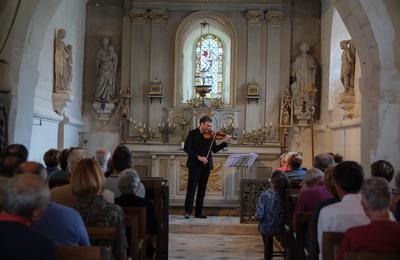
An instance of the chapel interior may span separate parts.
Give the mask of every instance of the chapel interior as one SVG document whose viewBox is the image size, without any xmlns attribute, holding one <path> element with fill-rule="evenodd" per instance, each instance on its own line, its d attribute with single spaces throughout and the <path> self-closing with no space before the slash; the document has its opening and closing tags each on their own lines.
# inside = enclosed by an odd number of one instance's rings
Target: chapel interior
<svg viewBox="0 0 400 260">
<path fill-rule="evenodd" d="M 29 160 L 43 163 L 43 154 L 50 148 L 61 150 L 70 147 L 81 147 L 93 154 L 101 147 L 111 152 L 120 144 L 126 145 L 132 152 L 135 168 L 142 178 L 161 177 L 168 183 L 168 202 L 170 214 L 182 214 L 188 180 L 187 155 L 183 150 L 184 142 L 189 131 L 197 127 L 203 114 L 212 116 L 213 129 L 234 136 L 227 148 L 214 155 L 214 166 L 208 182 L 205 204 L 211 215 L 243 217 L 243 180 L 267 180 L 273 170 L 280 166 L 280 154 L 294 150 L 303 156 L 303 167 L 310 168 L 316 154 L 328 152 L 341 155 L 344 159 L 358 162 L 365 167 L 366 176 L 370 176 L 369 164 L 380 159 L 389 161 L 395 169 L 400 169 L 400 3 L 396 0 L 98 0 L 0 0 L 0 150 L 13 143 L 25 144 L 29 151 Z M 169 250 L 169 259 L 179 259 L 179 245 L 192 238 L 178 225 L 186 225 L 180 218 L 170 220 L 170 230 L 182 236 L 170 237 L 170 242 L 178 246 Z M 228 167 L 225 163 L 230 155 L 256 153 L 257 157 L 252 166 Z M 235 224 L 246 236 L 258 232 L 254 226 L 247 229 Z M 231 234 L 226 230 L 217 228 L 207 234 Z M 210 235 L 202 241 L 211 245 L 214 238 Z M 238 259 L 244 259 L 247 251 L 240 251 Z M 200 222 L 191 227 L 195 235 Z M 263 259 L 260 254 L 248 259 Z M 262 240 L 257 237 L 257 243 L 262 246 Z"/>
</svg>

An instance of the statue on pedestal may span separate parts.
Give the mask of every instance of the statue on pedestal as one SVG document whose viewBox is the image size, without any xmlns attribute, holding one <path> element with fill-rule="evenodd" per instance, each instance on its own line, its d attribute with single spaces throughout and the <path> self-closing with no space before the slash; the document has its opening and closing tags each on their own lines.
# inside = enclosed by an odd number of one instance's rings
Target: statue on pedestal
<svg viewBox="0 0 400 260">
<path fill-rule="evenodd" d="M 108 103 L 111 102 L 114 95 L 115 89 L 115 80 L 117 68 L 118 61 L 118 57 L 115 51 L 108 38 L 104 37 L 102 40 L 102 47 L 98 51 L 96 57 L 96 66 L 97 76 L 96 91 L 95 96 L 97 101 L 104 102 Z"/>
<path fill-rule="evenodd" d="M 340 47 L 343 51 L 342 50 L 341 61 L 342 61 L 340 79 L 342 83 L 345 91 L 340 94 L 340 100 L 341 108 L 345 111 L 345 116 L 350 118 L 354 117 L 355 99 L 354 85 L 355 63 L 355 48 L 351 40 L 342 40 L 340 43 Z"/>
</svg>

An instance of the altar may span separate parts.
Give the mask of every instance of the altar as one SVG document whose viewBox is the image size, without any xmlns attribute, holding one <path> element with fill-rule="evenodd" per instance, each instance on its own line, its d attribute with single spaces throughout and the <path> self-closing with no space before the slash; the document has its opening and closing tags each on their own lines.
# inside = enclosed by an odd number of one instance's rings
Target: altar
<svg viewBox="0 0 400 260">
<path fill-rule="evenodd" d="M 205 200 L 205 205 L 213 207 L 226 207 L 239 206 L 240 184 L 240 179 L 264 179 L 270 176 L 271 168 L 277 167 L 279 163 L 278 159 L 281 151 L 280 144 L 271 142 L 263 146 L 258 146 L 230 145 L 227 149 L 213 155 L 214 161 L 214 169 L 210 173 Z M 187 154 L 181 149 L 180 145 L 127 144 L 133 153 L 134 163 L 134 168 L 138 171 L 141 176 L 163 177 L 169 181 L 169 191 L 170 205 L 175 206 L 184 206 L 188 176 L 188 169 L 186 165 Z M 258 154 L 258 158 L 250 169 L 244 168 L 228 168 L 224 167 L 224 163 L 227 157 L 233 154 L 254 152 Z"/>
</svg>

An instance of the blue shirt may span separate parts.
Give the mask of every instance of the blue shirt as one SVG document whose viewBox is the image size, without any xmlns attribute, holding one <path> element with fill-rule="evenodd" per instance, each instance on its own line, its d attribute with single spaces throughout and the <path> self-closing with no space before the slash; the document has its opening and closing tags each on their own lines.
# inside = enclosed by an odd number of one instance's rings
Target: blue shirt
<svg viewBox="0 0 400 260">
<path fill-rule="evenodd" d="M 304 178 L 304 176 L 306 172 L 306 170 L 300 167 L 298 168 L 293 170 L 289 172 L 286 172 L 286 176 L 287 176 L 289 180 L 303 180 Z"/>
<path fill-rule="evenodd" d="M 56 246 L 62 245 L 67 246 L 90 246 L 90 244 L 87 231 L 80 215 L 75 209 L 58 204 L 54 203 L 50 203 L 45 210 L 41 218 L 37 222 L 33 223 L 32 228 L 34 231 L 52 240 Z"/>
<path fill-rule="evenodd" d="M 269 188 L 261 193 L 259 200 L 258 205 L 256 212 L 256 218 L 260 220 L 259 229 L 261 234 L 270 234 L 268 235 L 280 234 L 285 231 L 284 224 L 284 204 L 281 198 L 277 192 L 273 188 Z"/>
</svg>

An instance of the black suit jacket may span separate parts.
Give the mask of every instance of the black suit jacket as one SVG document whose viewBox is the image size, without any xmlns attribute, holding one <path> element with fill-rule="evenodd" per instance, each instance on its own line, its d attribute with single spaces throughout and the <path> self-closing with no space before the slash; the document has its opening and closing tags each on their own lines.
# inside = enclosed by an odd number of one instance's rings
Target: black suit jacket
<svg viewBox="0 0 400 260">
<path fill-rule="evenodd" d="M 205 165 L 197 159 L 197 156 L 207 156 L 207 153 L 211 144 L 212 140 L 208 140 L 202 137 L 199 127 L 190 131 L 186 139 L 185 143 L 184 150 L 188 155 L 186 166 L 190 168 L 195 167 L 201 167 L 208 168 L 209 170 L 213 169 L 213 160 L 211 151 L 208 157 L 208 163 Z M 214 140 L 211 150 L 214 153 L 216 153 L 227 146 L 227 143 L 223 142 L 220 144 L 218 146 Z"/>
</svg>

